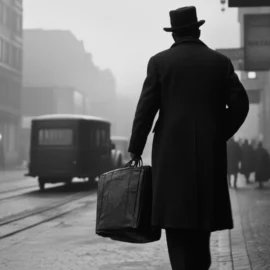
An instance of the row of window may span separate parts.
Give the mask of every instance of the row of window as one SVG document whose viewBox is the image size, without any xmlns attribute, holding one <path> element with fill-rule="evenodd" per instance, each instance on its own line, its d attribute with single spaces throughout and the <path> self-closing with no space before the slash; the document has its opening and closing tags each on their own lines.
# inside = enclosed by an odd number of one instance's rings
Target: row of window
<svg viewBox="0 0 270 270">
<path fill-rule="evenodd" d="M 68 145 L 72 145 L 73 141 L 73 131 L 70 129 L 43 129 L 39 130 L 39 145 L 49 145 L 53 146 Z"/>
<path fill-rule="evenodd" d="M 0 37 L 0 62 L 4 62 L 3 63 L 8 65 L 11 67 L 20 71 L 21 70 L 22 60 L 22 49 L 18 47 L 15 46 L 9 42 L 5 40 Z"/>
<path fill-rule="evenodd" d="M 21 5 L 22 5 L 22 0 L 11 0 L 11 4 L 14 5 L 17 3 Z"/>
<path fill-rule="evenodd" d="M 72 145 L 73 143 L 73 137 L 74 137 L 72 129 L 66 129 L 62 128 L 64 129 L 40 129 L 39 132 L 38 139 L 38 143 L 39 145 L 48 146 L 57 146 Z M 90 142 L 91 146 L 99 147 L 104 146 L 109 146 L 110 141 L 109 138 L 108 134 L 106 133 L 105 129 L 97 129 L 95 130 L 91 130 L 90 135 Z"/>
<path fill-rule="evenodd" d="M 101 129 L 92 130 L 91 132 L 91 136 L 90 141 L 91 145 L 95 145 L 97 147 L 103 146 L 107 146 L 108 147 L 110 142 L 108 134 L 105 129 L 99 128 Z"/>
<path fill-rule="evenodd" d="M 5 2 L 0 2 L 0 22 L 13 32 L 14 32 L 19 35 L 22 35 L 22 15 L 18 13 L 13 9 L 9 6 L 4 3 Z"/>
</svg>

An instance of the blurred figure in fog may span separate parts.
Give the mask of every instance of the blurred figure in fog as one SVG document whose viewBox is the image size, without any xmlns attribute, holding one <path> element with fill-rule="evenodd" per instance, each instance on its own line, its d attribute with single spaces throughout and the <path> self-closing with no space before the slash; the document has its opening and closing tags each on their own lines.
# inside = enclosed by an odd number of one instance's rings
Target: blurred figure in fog
<svg viewBox="0 0 270 270">
<path fill-rule="evenodd" d="M 152 225 L 161 228 L 165 229 L 169 256 L 172 269 L 195 270 L 208 270 L 211 264 L 210 241 L 211 232 L 226 229 L 233 228 L 232 215 L 226 173 L 226 141 L 236 133 L 246 118 L 249 108 L 248 95 L 236 74 L 230 59 L 211 49 L 200 40 L 200 27 L 205 21 L 197 21 L 196 7 L 192 6 L 178 9 L 170 12 L 172 27 L 164 30 L 172 32 L 174 43 L 171 47 L 155 55 L 149 60 L 146 77 L 137 107 L 133 124 L 129 148 L 132 158 L 136 160 L 142 155 L 147 139 L 157 112 L 159 112 L 159 117 L 153 129 L 154 135 L 152 153 L 152 170 L 153 200 Z"/>
<path fill-rule="evenodd" d="M 259 142 L 256 150 L 255 151 L 255 181 L 259 183 L 259 188 L 261 188 L 263 187 L 263 183 L 267 181 L 270 177 L 270 157 L 268 151 L 263 147 L 262 142 Z"/>
<path fill-rule="evenodd" d="M 242 138 L 237 139 L 239 140 L 235 140 L 236 144 L 237 142 L 239 146 L 240 146 L 241 148 L 244 143 L 244 139 Z"/>
<path fill-rule="evenodd" d="M 227 145 L 227 173 L 228 185 L 231 186 L 231 176 L 233 176 L 233 185 L 236 189 L 237 187 L 237 183 L 239 168 L 239 164 L 241 160 L 241 148 L 239 144 L 233 139 L 235 138 L 232 138 L 228 140 Z"/>
<path fill-rule="evenodd" d="M 244 143 L 241 148 L 241 173 L 245 176 L 246 182 L 248 185 L 250 182 L 250 176 L 253 171 L 254 173 L 255 165 L 255 151 L 251 144 L 250 144 L 248 140 L 245 140 Z"/>
<path fill-rule="evenodd" d="M 0 139 L 0 167 L 3 171 L 5 168 L 5 162 L 4 149 L 2 137 L 1 133 L 0 135 L 1 136 Z"/>
</svg>

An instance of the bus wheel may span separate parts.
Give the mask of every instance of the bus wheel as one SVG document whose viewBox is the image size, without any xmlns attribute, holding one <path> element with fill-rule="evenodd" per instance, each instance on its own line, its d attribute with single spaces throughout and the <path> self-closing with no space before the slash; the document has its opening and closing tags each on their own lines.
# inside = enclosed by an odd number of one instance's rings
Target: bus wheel
<svg viewBox="0 0 270 270">
<path fill-rule="evenodd" d="M 39 189 L 42 191 L 46 190 L 45 189 L 45 181 L 41 178 L 38 179 Z"/>
<path fill-rule="evenodd" d="M 90 186 L 91 187 L 97 187 L 97 177 L 93 176 L 89 176 L 88 179 L 88 183 Z"/>
<path fill-rule="evenodd" d="M 65 180 L 65 184 L 67 185 L 71 185 L 72 183 L 72 178 L 69 178 Z"/>
</svg>

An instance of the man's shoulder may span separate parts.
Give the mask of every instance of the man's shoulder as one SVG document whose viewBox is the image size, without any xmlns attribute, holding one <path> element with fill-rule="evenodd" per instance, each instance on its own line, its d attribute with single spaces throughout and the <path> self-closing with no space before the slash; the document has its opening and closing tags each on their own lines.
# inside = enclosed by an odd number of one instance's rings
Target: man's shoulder
<svg viewBox="0 0 270 270">
<path fill-rule="evenodd" d="M 221 60 L 223 60 L 225 62 L 230 62 L 231 61 L 230 58 L 229 58 L 223 54 L 213 49 L 209 48 L 211 51 L 213 55 L 214 55 Z"/>
<path fill-rule="evenodd" d="M 176 53 L 180 53 L 179 52 L 176 47 L 172 48 L 169 48 L 159 52 L 155 54 L 151 57 L 151 59 L 156 60 L 163 59 L 161 58 L 166 58 L 168 55 Z M 204 48 L 206 48 L 208 53 L 212 55 L 211 56 L 222 61 L 227 62 L 231 61 L 228 57 L 213 49 L 209 47 L 205 46 Z"/>
<path fill-rule="evenodd" d="M 166 49 L 166 50 L 161 51 L 155 54 L 150 58 L 156 60 L 159 59 L 160 59 L 164 57 L 169 53 L 170 49 Z"/>
</svg>

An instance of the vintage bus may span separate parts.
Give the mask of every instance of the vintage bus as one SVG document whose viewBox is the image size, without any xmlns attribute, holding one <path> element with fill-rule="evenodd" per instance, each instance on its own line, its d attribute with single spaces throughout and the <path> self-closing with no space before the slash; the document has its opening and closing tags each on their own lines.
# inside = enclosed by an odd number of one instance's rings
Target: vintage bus
<svg viewBox="0 0 270 270">
<path fill-rule="evenodd" d="M 39 116 L 33 119 L 31 125 L 31 132 L 28 171 L 27 176 L 38 177 L 39 188 L 43 190 L 46 183 L 59 183 L 57 182 L 71 183 L 73 178 L 86 178 L 90 181 L 94 181 L 101 174 L 107 171 L 121 167 L 122 163 L 122 153 L 116 149 L 110 138 L 110 122 L 104 119 L 92 116 L 68 114 L 56 114 L 52 115 L 45 115 Z"/>
</svg>

